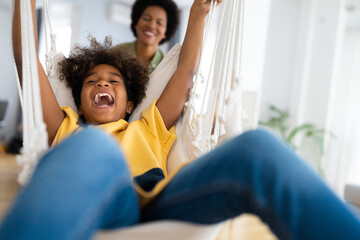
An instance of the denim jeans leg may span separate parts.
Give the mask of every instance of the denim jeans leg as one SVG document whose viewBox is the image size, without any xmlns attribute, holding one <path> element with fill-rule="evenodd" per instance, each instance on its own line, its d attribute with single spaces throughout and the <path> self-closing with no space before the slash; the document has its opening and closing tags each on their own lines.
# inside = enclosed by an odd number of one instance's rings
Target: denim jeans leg
<svg viewBox="0 0 360 240">
<path fill-rule="evenodd" d="M 260 216 L 280 239 L 314 240 L 325 239 L 329 240 L 348 239 L 358 239 L 360 235 L 360 221 L 335 195 L 311 169 L 286 146 L 270 134 L 261 130 L 257 130 L 245 133 L 223 144 L 213 151 L 184 167 L 158 197 L 142 211 L 142 221 L 148 221 L 164 219 L 174 219 L 206 224 L 219 222 L 239 215 L 243 213 L 253 213 Z"/>
<path fill-rule="evenodd" d="M 5 219 L 0 229 L 0 239 L 4 240 L 23 239 L 51 240 L 62 239 L 89 239 L 96 229 L 103 228 L 123 227 L 137 223 L 139 219 L 139 205 L 136 193 L 133 188 L 131 178 L 117 143 L 101 131 L 88 128 L 72 136 L 44 156 L 39 163 L 29 183 L 19 195 L 8 215 Z"/>
</svg>

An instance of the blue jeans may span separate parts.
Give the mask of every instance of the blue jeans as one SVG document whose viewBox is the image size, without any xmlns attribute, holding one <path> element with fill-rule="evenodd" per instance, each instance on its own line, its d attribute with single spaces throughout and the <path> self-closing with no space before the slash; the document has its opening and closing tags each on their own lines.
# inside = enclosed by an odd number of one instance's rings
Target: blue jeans
<svg viewBox="0 0 360 240">
<path fill-rule="evenodd" d="M 244 213 L 254 213 L 261 217 L 280 239 L 303 239 L 352 240 L 360 238 L 360 220 L 332 192 L 290 149 L 267 132 L 259 130 L 247 132 L 223 144 L 213 151 L 184 167 L 164 190 L 149 205 L 140 210 L 137 195 L 132 184 L 132 180 L 123 157 L 116 142 L 107 135 L 96 129 L 86 129 L 68 139 L 43 157 L 29 183 L 19 195 L 0 229 L 0 239 L 88 239 L 99 229 L 121 228 L 143 222 L 165 219 L 174 219 L 206 224 L 217 223 Z"/>
</svg>

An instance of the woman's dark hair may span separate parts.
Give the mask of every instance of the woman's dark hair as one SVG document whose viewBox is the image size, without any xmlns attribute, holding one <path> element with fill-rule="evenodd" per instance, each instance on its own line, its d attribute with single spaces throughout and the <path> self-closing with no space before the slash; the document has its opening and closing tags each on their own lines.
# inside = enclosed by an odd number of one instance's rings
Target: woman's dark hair
<svg viewBox="0 0 360 240">
<path fill-rule="evenodd" d="M 132 7 L 131 20 L 132 20 L 131 25 L 131 29 L 135 37 L 137 37 L 136 30 L 135 28 L 138 22 L 138 21 L 146 8 L 150 6 L 158 6 L 164 9 L 167 14 L 167 29 L 165 35 L 167 36 L 159 43 L 161 44 L 171 39 L 174 35 L 177 29 L 179 22 L 179 12 L 178 8 L 176 4 L 173 0 L 136 0 Z"/>
<path fill-rule="evenodd" d="M 81 92 L 85 75 L 94 67 L 101 64 L 107 64 L 113 66 L 118 69 L 123 76 L 129 101 L 133 102 L 135 109 L 145 96 L 146 86 L 149 80 L 148 73 L 148 69 L 139 63 L 138 58 L 134 58 L 130 53 L 123 49 L 112 49 L 112 40 L 107 36 L 102 44 L 98 42 L 93 37 L 89 37 L 90 46 L 85 47 L 75 46 L 68 57 L 59 62 L 60 68 L 60 80 L 65 80 L 67 84 L 72 90 L 72 95 L 78 110 L 81 105 Z M 124 120 L 128 120 L 129 115 Z"/>
</svg>

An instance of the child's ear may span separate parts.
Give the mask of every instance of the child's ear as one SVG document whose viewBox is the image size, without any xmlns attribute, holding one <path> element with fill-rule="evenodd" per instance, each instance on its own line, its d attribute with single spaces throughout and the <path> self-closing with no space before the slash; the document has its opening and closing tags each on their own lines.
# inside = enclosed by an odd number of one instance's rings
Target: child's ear
<svg viewBox="0 0 360 240">
<path fill-rule="evenodd" d="M 131 114 L 133 110 L 134 106 L 133 102 L 129 101 L 127 103 L 126 113 L 129 114 Z"/>
<path fill-rule="evenodd" d="M 82 108 L 80 106 L 78 109 L 78 114 L 80 117 L 83 113 L 82 112 Z"/>
</svg>

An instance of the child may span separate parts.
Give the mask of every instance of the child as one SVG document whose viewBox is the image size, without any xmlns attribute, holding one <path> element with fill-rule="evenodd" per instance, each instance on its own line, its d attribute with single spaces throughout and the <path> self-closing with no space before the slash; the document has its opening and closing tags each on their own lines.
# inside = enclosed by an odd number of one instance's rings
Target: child
<svg viewBox="0 0 360 240">
<path fill-rule="evenodd" d="M 169 176 L 166 172 L 166 157 L 175 139 L 173 126 L 184 105 L 200 53 L 204 20 L 210 1 L 206 0 L 195 0 L 191 9 L 188 28 L 180 56 L 178 68 L 159 99 L 143 112 L 141 120 L 129 124 L 124 120 L 141 100 L 144 84 L 147 79 L 136 61 L 123 59 L 115 60 L 108 54 L 109 45 L 106 40 L 104 46 L 92 41 L 92 48 L 79 48 L 66 60 L 62 62 L 63 77 L 73 89 L 73 93 L 81 118 L 88 124 L 104 130 L 107 134 L 92 127 L 79 131 L 79 117 L 69 108 L 60 109 L 39 63 L 44 116 L 49 134 L 49 142 L 57 146 L 43 157 L 29 183 L 19 196 L 0 229 L 0 239 L 89 239 L 97 229 L 121 228 L 143 222 L 164 219 L 173 219 L 208 224 L 220 222 L 247 212 L 258 214 L 271 228 L 280 239 L 355 239 L 360 236 L 360 221 L 291 150 L 264 131 L 251 131 L 235 138 Z M 19 28 L 14 27 L 15 46 L 19 46 Z M 17 64 L 21 68 L 20 49 L 15 49 Z M 18 26 L 18 1 L 13 25 Z M 137 89 L 139 96 L 134 96 L 133 88 Z M 78 132 L 62 141 L 74 131 Z M 138 69 L 139 73 L 134 76 L 134 69 Z M 123 152 L 119 152 L 119 143 Z M 109 133 L 115 138 L 110 138 Z"/>
</svg>

